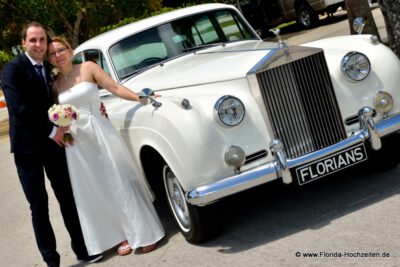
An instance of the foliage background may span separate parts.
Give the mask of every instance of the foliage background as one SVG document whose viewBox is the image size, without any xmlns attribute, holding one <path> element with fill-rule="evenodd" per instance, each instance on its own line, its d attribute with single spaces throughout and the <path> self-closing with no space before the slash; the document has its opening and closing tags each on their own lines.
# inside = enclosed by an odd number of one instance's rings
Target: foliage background
<svg viewBox="0 0 400 267">
<path fill-rule="evenodd" d="M 37 21 L 47 26 L 52 34 L 65 36 L 71 43 L 75 47 L 88 39 L 101 33 L 128 23 L 177 8 L 190 5 L 213 2 L 218 2 L 236 5 L 239 0 L 192 0 L 188 1 L 178 0 L 72 0 L 68 1 L 62 0 L 0 0 L 0 72 L 2 65 L 12 57 L 12 48 L 20 44 L 21 40 L 20 32 L 23 26 L 29 22 L 33 21 Z M 388 27 L 389 46 L 400 56 L 400 0 L 378 0 L 385 18 L 385 22 Z M 368 14 L 360 14 L 366 18 L 370 18 L 370 11 L 367 4 L 367 0 L 345 0 L 349 8 L 354 7 L 353 9 L 357 11 L 356 15 L 359 16 L 360 10 L 365 10 Z"/>
<path fill-rule="evenodd" d="M 0 0 L 0 28 L 1 32 L 0 49 L 9 52 L 12 46 L 20 43 L 20 32 L 23 25 L 31 21 L 37 21 L 48 27 L 57 35 L 65 35 L 75 46 L 84 41 L 106 30 L 159 13 L 169 11 L 173 8 L 202 3 L 211 2 L 219 2 L 232 3 L 236 1 L 187 1 L 171 0 L 167 1 L 159 0 L 74 0 L 70 1 L 60 0 Z"/>
<path fill-rule="evenodd" d="M 211 2 L 221 2 L 234 4 L 237 1 L 195 0 L 191 1 L 169 0 L 74 0 L 67 1 L 62 0 L 0 0 L 0 69 L 1 70 L 2 65 L 12 57 L 12 47 L 21 44 L 21 30 L 24 25 L 32 21 L 37 21 L 47 26 L 52 34 L 65 36 L 71 43 L 75 47 L 86 40 L 103 32 L 125 24 L 157 14 L 169 11 L 175 8 L 196 4 Z"/>
</svg>

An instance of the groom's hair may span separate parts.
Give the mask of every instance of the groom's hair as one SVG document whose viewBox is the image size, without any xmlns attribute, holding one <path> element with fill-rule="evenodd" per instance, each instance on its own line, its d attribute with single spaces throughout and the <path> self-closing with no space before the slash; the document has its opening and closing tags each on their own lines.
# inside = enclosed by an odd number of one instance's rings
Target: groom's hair
<svg viewBox="0 0 400 267">
<path fill-rule="evenodd" d="M 24 26 L 21 33 L 21 36 L 23 40 L 26 40 L 27 34 L 27 32 L 28 28 L 33 27 L 38 27 L 42 28 L 45 32 L 46 34 L 47 40 L 50 40 L 47 27 L 46 27 L 42 24 L 38 22 L 34 21 L 32 21 Z"/>
</svg>

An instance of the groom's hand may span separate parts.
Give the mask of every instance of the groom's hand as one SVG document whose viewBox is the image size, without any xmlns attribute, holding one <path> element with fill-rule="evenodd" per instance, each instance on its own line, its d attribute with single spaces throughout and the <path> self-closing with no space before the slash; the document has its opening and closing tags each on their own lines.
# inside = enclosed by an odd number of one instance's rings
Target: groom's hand
<svg viewBox="0 0 400 267">
<path fill-rule="evenodd" d="M 59 127 L 57 128 L 55 136 L 52 139 L 61 147 L 65 146 L 66 147 L 72 146 L 74 144 L 74 140 L 73 139 L 69 141 L 65 141 L 64 134 L 68 132 L 70 127 L 68 126 L 66 127 Z"/>
<path fill-rule="evenodd" d="M 102 101 L 100 104 L 100 110 L 102 115 L 108 119 L 108 115 L 104 104 Z"/>
<path fill-rule="evenodd" d="M 51 139 L 55 142 L 61 147 L 65 146 L 65 143 L 63 139 L 64 137 L 64 131 L 63 129 L 58 127 L 54 136 L 54 137 Z"/>
</svg>

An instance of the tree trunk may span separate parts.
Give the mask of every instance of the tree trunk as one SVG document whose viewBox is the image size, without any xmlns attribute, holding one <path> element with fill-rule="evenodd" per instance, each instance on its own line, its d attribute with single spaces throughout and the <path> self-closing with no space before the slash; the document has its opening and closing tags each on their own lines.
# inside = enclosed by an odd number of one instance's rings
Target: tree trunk
<svg viewBox="0 0 400 267">
<path fill-rule="evenodd" d="M 400 59 L 400 0 L 378 0 L 384 19 L 386 26 L 388 38 L 389 47 L 394 51 Z"/>
<path fill-rule="evenodd" d="M 79 9 L 74 25 L 72 43 L 71 45 L 75 48 L 79 45 L 79 35 L 81 24 L 83 17 L 82 11 L 80 10 Z"/>
<path fill-rule="evenodd" d="M 365 25 L 362 33 L 367 34 L 371 34 L 376 35 L 379 39 L 380 41 L 380 36 L 377 28 L 369 5 L 368 0 L 345 0 L 346 9 L 347 9 L 349 25 L 351 34 L 358 34 L 354 31 L 353 27 L 353 23 L 354 19 L 358 17 L 362 17 L 365 23 Z M 388 0 L 389 3 L 392 0 Z"/>
</svg>

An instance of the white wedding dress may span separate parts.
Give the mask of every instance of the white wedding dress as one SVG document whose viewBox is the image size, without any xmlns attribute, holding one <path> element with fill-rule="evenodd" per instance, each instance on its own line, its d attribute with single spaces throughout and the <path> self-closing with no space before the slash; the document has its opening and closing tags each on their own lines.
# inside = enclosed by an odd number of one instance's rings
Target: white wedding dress
<svg viewBox="0 0 400 267">
<path fill-rule="evenodd" d="M 68 90 L 61 92 L 58 98 L 60 104 L 71 104 L 77 108 L 79 117 L 71 126 L 71 132 L 75 140 L 74 145 L 66 148 L 66 152 L 70 177 L 82 230 L 89 255 L 98 254 L 115 246 L 127 239 L 132 248 L 145 246 L 155 243 L 164 236 L 164 231 L 153 206 L 147 191 L 143 190 L 135 172 L 134 163 L 130 154 L 122 139 L 111 123 L 100 113 L 100 101 L 97 85 L 90 82 L 81 82 Z"/>
</svg>

